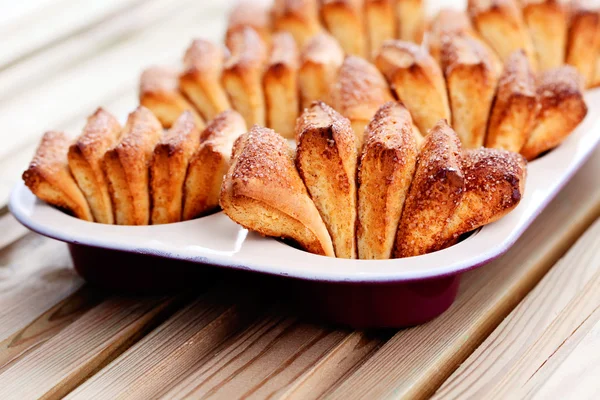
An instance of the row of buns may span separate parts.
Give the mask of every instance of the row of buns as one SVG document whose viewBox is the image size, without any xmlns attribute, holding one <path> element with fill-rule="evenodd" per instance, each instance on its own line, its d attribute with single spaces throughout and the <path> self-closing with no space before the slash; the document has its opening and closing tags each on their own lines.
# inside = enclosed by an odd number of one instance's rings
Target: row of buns
<svg viewBox="0 0 600 400">
<path fill-rule="evenodd" d="M 199 129 L 192 113 L 186 111 L 179 116 L 170 129 L 165 131 L 154 114 L 142 105 L 130 114 L 124 127 L 107 111 L 100 109 L 90 116 L 80 136 L 72 141 L 63 132 L 51 131 L 44 135 L 28 168 L 23 174 L 23 181 L 37 197 L 81 219 L 107 224 L 132 225 L 164 224 L 196 218 L 219 209 L 218 199 L 223 176 L 228 169 L 232 145 L 236 138 L 246 132 L 245 122 L 237 112 L 230 110 L 219 113 L 203 131 Z"/>
<path fill-rule="evenodd" d="M 300 40 L 296 29 L 282 23 L 275 24 L 277 33 L 236 17 L 246 7 L 250 16 L 255 9 L 244 3 L 233 11 L 226 37 L 227 49 L 204 40 L 195 40 L 185 53 L 183 72 L 163 67 L 151 67 L 141 75 L 140 102 L 155 112 L 166 128 L 184 110 L 192 110 L 199 124 L 225 109 L 234 108 L 245 118 L 248 127 L 256 124 L 269 127 L 289 139 L 294 138 L 294 124 L 302 109 L 318 99 L 324 101 L 350 120 L 361 146 L 365 127 L 382 103 L 396 98 L 402 101 L 412 114 L 416 129 L 424 136 L 439 119 L 446 119 L 456 131 L 466 148 L 491 147 L 520 152 L 530 160 L 560 144 L 588 113 L 583 94 L 588 79 L 583 73 L 589 63 L 575 60 L 577 44 L 591 35 L 593 45 L 587 53 L 594 54 L 594 68 L 600 51 L 594 43 L 600 36 L 600 27 L 578 28 L 578 18 L 600 15 L 580 5 L 574 13 L 562 5 L 556 7 L 573 21 L 567 37 L 572 44 L 550 61 L 541 62 L 528 44 L 534 35 L 525 26 L 525 11 L 534 15 L 532 3 L 521 10 L 514 0 L 503 0 L 498 7 L 484 6 L 484 2 L 470 1 L 469 8 L 470 17 L 460 11 L 442 10 L 429 24 L 424 45 L 398 40 L 383 40 L 371 60 L 346 54 L 342 44 L 331 35 L 321 30 Z M 523 29 L 510 33 L 505 20 L 510 17 Z M 538 41 L 560 47 L 560 42 L 542 41 Z M 563 65 L 566 59 L 577 67 Z"/>
<path fill-rule="evenodd" d="M 415 136 L 411 116 L 402 103 L 391 101 L 381 106 L 367 126 L 365 143 L 361 150 L 357 149 L 356 138 L 349 120 L 323 102 L 315 102 L 301 114 L 295 128 L 297 145 L 294 151 L 276 131 L 256 125 L 234 143 L 231 167 L 223 180 L 220 202 L 224 212 L 233 220 L 248 229 L 264 235 L 289 239 L 303 249 L 316 254 L 342 258 L 383 259 L 416 256 L 445 248 L 456 242 L 464 234 L 499 219 L 515 208 L 521 199 L 525 186 L 527 162 L 520 154 L 504 150 L 484 148 L 463 150 L 457 135 L 444 119 L 437 122 L 419 145 Z"/>
</svg>

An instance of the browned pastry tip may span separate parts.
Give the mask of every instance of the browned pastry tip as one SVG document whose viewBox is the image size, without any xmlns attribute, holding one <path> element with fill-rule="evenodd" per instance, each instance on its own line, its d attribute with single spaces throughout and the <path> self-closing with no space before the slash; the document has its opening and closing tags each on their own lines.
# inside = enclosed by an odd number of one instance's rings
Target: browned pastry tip
<svg viewBox="0 0 600 400">
<path fill-rule="evenodd" d="M 222 76 L 222 82 L 234 108 L 243 116 L 248 126 L 255 124 L 264 126 L 266 122 L 264 97 L 262 79 L 267 58 L 267 47 L 256 31 L 247 27 L 236 31 L 231 37 L 231 57 L 226 61 Z"/>
<path fill-rule="evenodd" d="M 469 148 L 476 148 L 483 145 L 485 137 L 489 115 L 497 85 L 498 78 L 492 57 L 486 47 L 477 40 L 467 36 L 461 36 L 455 35 L 445 41 L 442 48 L 442 66 L 445 73 L 451 108 L 453 126 L 461 140 L 464 147 Z"/>
<path fill-rule="evenodd" d="M 249 132 L 241 136 L 234 145 L 233 162 L 223 182 L 220 198 L 220 203 L 223 210 L 231 219 L 246 228 L 264 235 L 291 239 L 310 253 L 335 257 L 330 236 L 316 207 L 310 198 L 294 164 L 293 153 L 285 139 L 271 129 L 255 126 Z"/>
<path fill-rule="evenodd" d="M 172 68 L 157 66 L 153 66 L 143 71 L 140 80 L 139 100 L 141 105 L 151 110 L 156 116 L 164 127 L 169 129 L 182 112 L 189 111 L 193 114 L 197 125 L 204 126 L 204 121 L 194 108 L 179 91 L 178 71 Z"/>
<path fill-rule="evenodd" d="M 534 70 L 537 70 L 537 61 L 531 37 L 526 27 L 520 7 L 516 0 L 468 0 L 468 10 L 471 16 L 474 25 L 484 39 L 497 53 L 504 63 L 515 50 L 523 49 L 530 61 Z"/>
<path fill-rule="evenodd" d="M 554 0 L 521 0 L 522 6 L 523 17 L 530 33 L 538 64 L 538 70 L 543 71 L 561 66 L 565 60 L 565 52 L 567 44 L 568 29 L 569 23 L 569 12 L 566 1 Z"/>
<path fill-rule="evenodd" d="M 148 225 L 150 217 L 149 173 L 148 168 L 156 143 L 160 140 L 163 130 L 161 124 L 151 111 L 140 105 L 135 111 L 130 114 L 118 144 L 106 152 L 103 161 L 103 166 L 109 187 L 116 224 L 121 225 Z"/>
<path fill-rule="evenodd" d="M 327 103 L 331 102 L 330 95 L 332 83 L 336 81 L 338 71 L 344 60 L 344 52 L 337 40 L 327 33 L 323 32 L 318 34 L 309 41 L 303 49 L 301 53 L 299 75 L 298 76 L 303 108 L 309 107 L 313 101 L 321 100 Z"/>
<path fill-rule="evenodd" d="M 294 125 L 299 113 L 298 71 L 299 57 L 297 46 L 291 34 L 284 32 L 273 34 L 272 51 L 263 80 L 266 108 L 266 125 L 290 140 L 294 137 Z"/>
<path fill-rule="evenodd" d="M 364 141 L 364 130 L 368 123 L 382 104 L 393 99 L 387 83 L 384 77 L 374 65 L 361 58 L 353 56 L 347 56 L 339 71 L 336 83 L 332 89 L 332 101 L 335 109 L 350 120 L 356 136 L 357 148 L 360 150 Z"/>
<path fill-rule="evenodd" d="M 274 30 L 289 32 L 297 43 L 300 49 L 313 37 L 322 30 L 320 22 L 318 0 L 276 0 L 273 9 Z"/>
<path fill-rule="evenodd" d="M 441 65 L 441 54 L 443 42 L 450 36 L 457 35 L 462 35 L 474 37 L 479 37 L 479 35 L 475 30 L 466 12 L 454 9 L 444 8 L 438 12 L 435 16 L 429 23 L 425 42 L 430 54 Z"/>
<path fill-rule="evenodd" d="M 356 258 L 356 181 L 357 153 L 354 134 L 349 120 L 344 117 L 323 102 L 318 101 L 304 111 L 298 120 L 296 127 L 297 140 L 296 167 L 327 228 L 333 242 L 336 258 Z"/>
<path fill-rule="evenodd" d="M 465 184 L 462 169 L 462 157 L 460 141 L 455 133 L 445 121 L 440 121 L 426 136 L 418 157 L 416 168 L 400 220 L 396 237 L 394 252 L 394 258 L 416 256 L 438 250 L 445 244 L 443 234 L 450 219 L 453 215 L 462 198 Z"/>
<path fill-rule="evenodd" d="M 150 185 L 151 207 L 150 222 L 154 225 L 178 222 L 182 220 L 183 187 L 190 159 L 199 144 L 200 131 L 195 124 L 192 114 L 185 111 L 176 121 L 170 130 L 165 133 L 154 149 L 149 169 L 150 175 Z"/>
<path fill-rule="evenodd" d="M 486 141 L 486 147 L 505 149 L 518 153 L 526 142 L 533 126 L 537 110 L 537 101 L 535 77 L 525 53 L 520 49 L 511 55 L 506 62 L 504 71 L 500 78 L 497 92 L 490 119 Z"/>
<path fill-rule="evenodd" d="M 445 81 L 440 67 L 424 47 L 408 42 L 393 40 L 386 40 L 376 58 L 375 63 L 379 69 L 386 77 L 398 97 L 409 110 L 417 126 L 421 132 L 425 133 L 430 129 L 441 119 L 445 119 L 450 122 L 450 109 Z"/>
<path fill-rule="evenodd" d="M 184 186 L 183 220 L 188 220 L 200 217 L 214 211 L 219 208 L 219 195 L 223 178 L 229 167 L 233 144 L 238 137 L 247 131 L 244 119 L 240 114 L 233 110 L 226 110 L 215 117 L 201 134 L 201 144 L 190 159 Z"/>
<path fill-rule="evenodd" d="M 373 57 L 378 53 L 385 40 L 391 39 L 396 37 L 398 32 L 395 5 L 395 0 L 365 0 L 365 11 L 368 33 L 368 41 L 370 52 L 370 56 Z"/>
<path fill-rule="evenodd" d="M 527 162 L 520 154 L 498 149 L 481 148 L 479 149 L 465 151 L 462 164 L 465 181 L 465 191 L 455 213 L 451 218 L 442 235 L 447 244 L 454 243 L 461 235 L 498 220 L 514 209 L 519 203 L 524 193 L 527 168 Z"/>
<path fill-rule="evenodd" d="M 270 8 L 263 2 L 252 0 L 239 0 L 229 13 L 227 24 L 227 28 L 225 36 L 225 44 L 231 50 L 235 41 L 234 38 L 238 31 L 248 27 L 256 31 L 259 35 L 264 43 L 269 44 L 271 39 L 272 25 L 272 14 Z"/>
<path fill-rule="evenodd" d="M 114 224 L 114 218 L 108 186 L 102 166 L 102 162 L 105 152 L 116 144 L 122 132 L 122 128 L 116 118 L 102 108 L 98 108 L 88 119 L 83 131 L 74 144 L 70 145 L 67 158 L 70 170 L 76 182 L 86 198 L 96 222 L 107 224 Z"/>
<path fill-rule="evenodd" d="M 400 102 L 387 102 L 379 109 L 366 129 L 367 138 L 362 152 L 358 174 L 358 213 L 357 244 L 359 259 L 387 259 L 391 257 L 399 221 L 414 173 L 418 151 L 416 142 L 412 130 L 412 119 L 407 109 Z"/>
<path fill-rule="evenodd" d="M 398 38 L 405 41 L 411 41 L 417 43 L 421 43 L 425 28 L 425 23 L 424 0 L 397 0 L 396 5 L 396 10 L 398 21 Z"/>
<path fill-rule="evenodd" d="M 64 210 L 78 218 L 88 221 L 94 221 L 94 217 L 84 196 L 70 173 L 67 161 L 67 153 L 71 142 L 63 132 L 49 131 L 44 134 L 33 158 L 27 170 L 23 173 L 22 178 L 28 188 L 40 199 L 52 205 Z"/>
<path fill-rule="evenodd" d="M 581 122 L 587 114 L 588 109 L 583 96 L 583 79 L 576 69 L 570 66 L 565 66 L 546 71 L 538 78 L 537 87 L 537 92 L 540 108 L 532 131 L 527 141 L 521 150 L 521 154 L 528 160 L 532 160 L 542 153 L 555 147 L 563 141 Z"/>
<path fill-rule="evenodd" d="M 179 77 L 179 85 L 182 91 L 193 104 L 200 112 L 207 121 L 212 120 L 218 113 L 231 108 L 227 95 L 221 84 L 221 77 L 224 61 L 224 50 L 220 47 L 208 41 L 200 39 L 195 39 L 185 53 L 183 61 L 185 70 Z"/>
<path fill-rule="evenodd" d="M 367 57 L 369 53 L 368 45 L 368 41 L 363 11 L 364 0 L 322 0 L 321 13 L 323 20 L 329 31 L 338 41 L 346 54 Z"/>
<path fill-rule="evenodd" d="M 595 77 L 596 65 L 600 52 L 600 8 L 596 9 L 592 9 L 590 4 L 574 1 L 573 11 L 572 11 L 567 48 L 566 63 L 577 68 L 583 78 L 586 87 L 591 87 Z"/>
</svg>

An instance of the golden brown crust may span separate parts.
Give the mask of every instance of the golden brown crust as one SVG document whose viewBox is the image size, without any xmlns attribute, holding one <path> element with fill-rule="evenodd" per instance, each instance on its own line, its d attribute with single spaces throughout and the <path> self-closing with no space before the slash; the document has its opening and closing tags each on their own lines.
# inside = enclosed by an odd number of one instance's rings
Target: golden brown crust
<svg viewBox="0 0 600 400">
<path fill-rule="evenodd" d="M 391 257 L 400 218 L 415 169 L 418 150 L 412 130 L 412 119 L 407 109 L 400 102 L 388 102 L 380 108 L 368 126 L 366 132 L 367 138 L 362 152 L 358 174 L 358 216 L 357 239 L 358 254 L 360 259 L 387 259 Z"/>
<path fill-rule="evenodd" d="M 462 170 L 462 159 L 460 142 L 456 134 L 445 121 L 440 121 L 425 138 L 423 145 L 419 154 L 415 172 L 404 207 L 397 232 L 394 254 L 395 258 L 415 256 L 438 250 L 445 244 L 442 235 L 450 218 L 454 213 L 463 196 L 464 188 L 464 176 Z"/>
<path fill-rule="evenodd" d="M 384 44 L 376 58 L 375 62 L 380 71 L 384 74 L 398 97 L 410 111 L 415 123 L 421 132 L 425 134 L 441 119 L 445 119 L 450 122 L 450 109 L 444 77 L 440 67 L 424 48 L 413 43 L 393 40 L 387 40 Z"/>
<path fill-rule="evenodd" d="M 337 81 L 332 90 L 332 97 L 334 108 L 350 120 L 356 136 L 357 148 L 361 149 L 364 139 L 364 130 L 368 123 L 382 104 L 393 99 L 392 98 L 388 85 L 384 77 L 374 65 L 363 59 L 353 56 L 348 56 L 340 68 Z"/>
<path fill-rule="evenodd" d="M 190 158 L 199 144 L 200 132 L 196 126 L 192 114 L 185 111 L 177 120 L 169 131 L 165 133 L 154 149 L 153 156 L 149 167 L 150 179 L 151 213 L 150 220 L 152 225 L 180 222 L 182 217 L 183 187 Z"/>
<path fill-rule="evenodd" d="M 496 149 L 481 148 L 476 150 L 469 150 L 464 153 L 462 166 L 465 179 L 465 191 L 455 213 L 451 218 L 442 236 L 446 244 L 454 243 L 461 235 L 498 220 L 514 209 L 519 203 L 524 193 L 527 167 L 527 163 L 523 157 L 517 153 Z"/>
<path fill-rule="evenodd" d="M 294 164 L 293 153 L 285 140 L 271 129 L 254 126 L 248 133 L 241 136 L 234 145 L 233 163 L 224 179 L 220 199 L 220 203 L 225 213 L 233 220 L 246 228 L 267 236 L 290 238 L 309 252 L 333 257 L 334 253 L 331 239 L 315 205 L 310 198 Z"/>
<path fill-rule="evenodd" d="M 337 258 L 357 258 L 355 233 L 356 229 L 356 178 L 357 154 L 354 133 L 348 120 L 323 102 L 315 102 L 310 108 L 305 110 L 298 120 L 296 127 L 297 140 L 296 167 L 329 232 Z"/>
<path fill-rule="evenodd" d="M 301 56 L 299 75 L 299 84 L 302 100 L 302 107 L 309 107 L 313 101 L 321 100 L 330 103 L 330 95 L 332 83 L 336 81 L 338 71 L 344 60 L 344 52 L 337 40 L 327 33 L 323 32 L 312 38 L 306 45 L 302 51 Z"/>
<path fill-rule="evenodd" d="M 525 1 L 523 7 L 523 17 L 529 31 L 535 51 L 538 64 L 538 70 L 543 71 L 561 66 L 564 62 L 567 42 L 569 19 L 569 13 L 567 8 L 563 2 L 556 0 L 542 0 L 539 2 L 529 1 Z"/>
<path fill-rule="evenodd" d="M 274 30 L 289 32 L 297 43 L 300 49 L 313 37 L 322 30 L 319 18 L 318 0 L 276 0 L 273 8 Z"/>
<path fill-rule="evenodd" d="M 269 7 L 263 2 L 252 0 L 239 0 L 230 13 L 228 18 L 227 27 L 225 38 L 225 43 L 228 48 L 232 50 L 235 35 L 241 30 L 248 27 L 256 31 L 260 36 L 263 42 L 268 45 L 271 39 L 272 23 L 272 16 Z"/>
<path fill-rule="evenodd" d="M 182 91 L 189 99 L 207 121 L 212 120 L 218 113 L 231 108 L 227 95 L 221 84 L 221 77 L 224 60 L 224 52 L 222 48 L 208 41 L 198 39 L 193 41 L 185 53 L 183 61 L 185 70 L 179 77 L 179 84 Z"/>
<path fill-rule="evenodd" d="M 369 53 L 367 33 L 365 29 L 366 25 L 364 20 L 363 11 L 364 0 L 322 0 L 321 12 L 323 20 L 329 31 L 338 41 L 346 54 L 367 57 Z"/>
<path fill-rule="evenodd" d="M 476 148 L 482 146 L 484 142 L 488 119 L 498 80 L 493 60 L 488 50 L 478 41 L 470 37 L 454 35 L 444 42 L 442 49 L 442 63 L 446 78 L 452 114 L 452 123 L 465 148 Z"/>
<path fill-rule="evenodd" d="M 531 38 L 524 22 L 522 13 L 516 1 L 517 0 L 468 0 L 468 10 L 471 16 L 474 25 L 484 39 L 496 52 L 504 63 L 513 52 L 520 49 L 524 49 L 535 71 L 537 68 L 537 62 Z"/>
<path fill-rule="evenodd" d="M 67 152 L 71 143 L 63 132 L 50 131 L 45 133 L 27 170 L 23 173 L 22 178 L 28 188 L 40 199 L 52 205 L 65 210 L 76 217 L 88 221 L 95 221 L 83 194 L 75 182 L 69 170 L 67 162 Z"/>
<path fill-rule="evenodd" d="M 594 79 L 597 58 L 600 53 L 600 10 L 593 10 L 583 6 L 583 2 L 577 6 L 572 14 L 567 47 L 566 63 L 575 66 L 583 77 L 585 86 L 590 87 Z"/>
<path fill-rule="evenodd" d="M 87 123 L 78 139 L 69 147 L 68 156 L 69 167 L 74 178 L 86 198 L 96 222 L 107 224 L 114 224 L 114 218 L 111 201 L 105 175 L 101 165 L 105 152 L 116 144 L 123 129 L 116 118 L 102 108 L 98 108 L 95 113 L 88 117 Z"/>
<path fill-rule="evenodd" d="M 221 113 L 214 118 L 201 135 L 201 144 L 190 160 L 184 187 L 183 214 L 183 220 L 188 220 L 200 217 L 214 211 L 219 208 L 219 195 L 223 179 L 229 167 L 233 144 L 238 137 L 247 131 L 243 117 L 234 110 L 228 110 Z"/>
<path fill-rule="evenodd" d="M 177 71 L 168 67 L 153 66 L 143 71 L 141 75 L 139 96 L 140 104 L 149 109 L 153 112 L 165 128 L 169 128 L 184 111 L 190 111 L 193 115 L 198 126 L 204 126 L 204 121 L 194 108 L 179 91 L 178 86 L 179 83 Z"/>
<path fill-rule="evenodd" d="M 479 37 L 478 33 L 474 29 L 468 16 L 465 12 L 453 9 L 441 9 L 429 24 L 426 40 L 427 48 L 434 59 L 441 65 L 441 55 L 443 42 L 450 39 L 447 38 L 454 35 L 464 35 L 474 37 Z"/>
<path fill-rule="evenodd" d="M 557 146 L 577 127 L 587 114 L 587 107 L 583 95 L 583 79 L 574 67 L 568 66 L 558 68 L 547 71 L 538 78 L 537 87 L 537 93 L 540 104 L 540 109 L 536 118 L 535 125 L 528 139 L 521 152 L 528 160 L 532 160 L 540 154 Z"/>
<path fill-rule="evenodd" d="M 424 0 L 397 0 L 396 10 L 398 21 L 398 38 L 405 41 L 411 41 L 417 43 L 421 43 L 423 36 L 425 25 Z"/>
<path fill-rule="evenodd" d="M 378 53 L 385 40 L 396 38 L 398 29 L 395 12 L 395 0 L 365 0 L 365 14 L 368 32 L 368 41 L 370 52 L 370 56 L 373 57 Z"/>
<path fill-rule="evenodd" d="M 265 105 L 262 82 L 262 78 L 267 57 L 267 47 L 258 34 L 251 28 L 246 27 L 235 32 L 231 37 L 231 56 L 225 64 L 222 79 L 223 85 L 230 98 L 232 105 L 244 118 L 248 127 L 256 124 L 265 126 Z"/>
<path fill-rule="evenodd" d="M 522 50 L 518 50 L 510 56 L 505 65 L 505 69 L 499 80 L 498 90 L 490 118 L 486 142 L 486 147 L 504 149 L 518 153 L 526 142 L 534 123 L 537 110 L 537 103 L 535 78 L 526 55 Z"/>
<path fill-rule="evenodd" d="M 266 108 L 266 114 L 267 126 L 289 139 L 294 138 L 294 125 L 299 113 L 298 72 L 299 55 L 296 43 L 291 35 L 285 31 L 273 35 L 273 44 L 270 59 L 263 80 Z"/>
<path fill-rule="evenodd" d="M 155 145 L 160 139 L 162 132 L 162 127 L 159 121 L 149 109 L 141 106 L 129 115 L 119 143 L 113 148 L 107 151 L 104 157 L 103 167 L 106 175 L 112 202 L 113 209 L 115 213 L 115 222 L 119 225 L 148 225 L 150 216 L 149 176 L 148 167 Z"/>
</svg>

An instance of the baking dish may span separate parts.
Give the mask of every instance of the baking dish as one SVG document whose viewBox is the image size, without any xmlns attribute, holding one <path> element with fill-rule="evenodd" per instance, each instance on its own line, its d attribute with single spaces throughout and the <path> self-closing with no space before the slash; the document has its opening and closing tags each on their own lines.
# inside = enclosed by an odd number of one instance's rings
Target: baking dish
<svg viewBox="0 0 600 400">
<path fill-rule="evenodd" d="M 20 182 L 13 191 L 10 200 L 10 210 L 21 223 L 35 232 L 68 243 L 76 270 L 87 280 L 105 287 L 148 291 L 176 287 L 220 269 L 240 270 L 280 277 L 278 282 L 290 288 L 284 291 L 307 312 L 327 320 L 356 327 L 398 327 L 419 324 L 430 320 L 448 308 L 455 298 L 461 274 L 467 270 L 482 266 L 506 252 L 584 162 L 600 140 L 600 88 L 585 93 L 590 112 L 582 124 L 557 148 L 529 164 L 526 188 L 521 202 L 515 210 L 500 220 L 484 227 L 452 247 L 430 254 L 409 258 L 377 261 L 336 259 L 310 254 L 280 241 L 250 233 L 237 225 L 221 212 L 196 220 L 157 226 L 115 226 L 86 222 L 70 216 L 40 201 Z"/>
</svg>

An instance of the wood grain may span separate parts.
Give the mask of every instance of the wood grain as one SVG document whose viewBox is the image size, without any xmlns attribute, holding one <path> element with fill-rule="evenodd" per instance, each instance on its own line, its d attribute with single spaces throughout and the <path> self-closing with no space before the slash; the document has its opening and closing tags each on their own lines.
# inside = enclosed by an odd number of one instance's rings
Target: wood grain
<svg viewBox="0 0 600 400">
<path fill-rule="evenodd" d="M 510 370 L 531 347 L 539 340 L 541 335 L 574 298 L 585 292 L 585 288 L 592 277 L 600 271 L 600 254 L 597 250 L 600 246 L 600 219 L 591 227 L 528 295 L 443 385 L 433 397 L 438 399 L 479 398 L 488 397 L 492 389 Z M 571 311 L 577 314 L 580 310 Z"/>
<path fill-rule="evenodd" d="M 594 156 L 540 216 L 514 247 L 503 257 L 483 268 L 465 274 L 457 301 L 446 313 L 427 324 L 399 332 L 327 397 L 348 399 L 361 398 L 425 398 L 432 394 L 539 281 L 600 213 L 600 177 L 597 173 L 600 168 L 600 150 Z"/>
<path fill-rule="evenodd" d="M 43 344 L 14 362 L 0 374 L 0 399 L 18 399 L 41 398 L 48 399 L 61 398 L 76 387 L 89 376 L 115 358 L 163 319 L 182 302 L 182 298 L 146 298 L 142 299 L 113 297 L 90 310 Z"/>
</svg>

